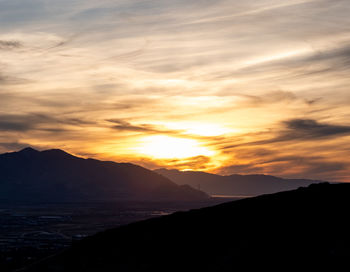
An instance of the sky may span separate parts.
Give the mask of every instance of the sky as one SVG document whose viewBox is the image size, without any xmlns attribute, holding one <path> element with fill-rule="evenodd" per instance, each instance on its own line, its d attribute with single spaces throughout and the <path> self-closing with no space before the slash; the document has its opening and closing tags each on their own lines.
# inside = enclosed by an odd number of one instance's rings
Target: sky
<svg viewBox="0 0 350 272">
<path fill-rule="evenodd" d="M 29 146 L 40 149 L 59 148 L 76 155 L 120 162 L 131 162 L 153 169 L 161 167 L 211 172 L 224 175 L 237 174 L 268 174 L 290 178 L 306 178 L 336 181 L 350 181 L 350 0 L 260 0 L 256 1 L 208 0 L 0 0 L 0 153 L 14 151 Z"/>
</svg>

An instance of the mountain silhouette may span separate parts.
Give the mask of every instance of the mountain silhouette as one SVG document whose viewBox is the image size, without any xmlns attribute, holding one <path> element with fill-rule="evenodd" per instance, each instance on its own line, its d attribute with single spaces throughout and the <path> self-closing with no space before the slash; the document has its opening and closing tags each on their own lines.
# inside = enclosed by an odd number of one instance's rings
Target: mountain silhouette
<svg viewBox="0 0 350 272">
<path fill-rule="evenodd" d="M 278 266 L 280 272 L 291 267 L 306 268 L 305 264 L 312 265 L 313 269 L 326 263 L 350 259 L 350 222 L 347 218 L 350 206 L 350 184 L 329 184 L 325 183 L 312 185 L 307 188 L 239 200 L 212 207 L 183 212 L 139 222 L 106 231 L 83 240 L 60 254 L 42 261 L 22 271 L 31 272 L 122 271 L 235 271 L 242 266 L 246 269 L 252 266 L 262 268 Z"/>
<path fill-rule="evenodd" d="M 139 166 L 128 163 L 119 163 L 79 158 L 58 149 L 46 150 L 41 152 L 31 148 L 26 148 L 18 152 L 0 154 L 0 201 L 48 201 L 52 202 L 81 201 L 103 201 L 126 200 L 178 201 L 187 200 L 196 200 L 207 199 L 207 195 L 187 185 L 181 186 L 177 185 L 168 179 L 156 173 Z"/>
<path fill-rule="evenodd" d="M 200 189 L 210 195 L 221 195 L 244 196 L 255 196 L 265 194 L 269 194 L 283 191 L 296 189 L 300 187 L 306 187 L 312 184 L 324 182 L 323 181 L 300 179 L 285 179 L 267 175 L 235 175 L 223 176 L 204 172 L 171 170 L 162 168 L 154 171 L 168 178 L 179 185 L 184 185 L 186 184 L 196 188 L 200 187 Z"/>
</svg>

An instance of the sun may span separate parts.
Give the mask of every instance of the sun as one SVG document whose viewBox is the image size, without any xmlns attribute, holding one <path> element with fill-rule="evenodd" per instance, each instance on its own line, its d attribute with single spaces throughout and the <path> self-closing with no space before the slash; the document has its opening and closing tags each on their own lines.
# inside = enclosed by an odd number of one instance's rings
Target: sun
<svg viewBox="0 0 350 272">
<path fill-rule="evenodd" d="M 203 146 L 197 141 L 193 139 L 182 138 L 172 137 L 159 135 L 157 136 L 152 136 L 146 137 L 141 140 L 140 146 L 136 148 L 137 153 L 158 159 L 166 159 L 185 158 L 199 156 L 212 156 L 215 152 Z"/>
</svg>

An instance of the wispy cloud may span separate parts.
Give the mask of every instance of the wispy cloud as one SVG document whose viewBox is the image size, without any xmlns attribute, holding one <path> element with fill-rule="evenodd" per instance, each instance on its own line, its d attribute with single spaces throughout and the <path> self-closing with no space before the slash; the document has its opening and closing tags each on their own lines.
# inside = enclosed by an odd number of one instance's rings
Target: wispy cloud
<svg viewBox="0 0 350 272">
<path fill-rule="evenodd" d="M 288 135 L 283 136 L 279 139 L 294 139 L 299 138 L 315 140 L 315 139 L 320 138 L 338 137 L 343 135 L 350 135 L 350 126 L 338 125 L 334 125 L 330 124 L 320 123 L 314 120 L 306 119 L 293 119 L 284 122 L 289 130 Z"/>
<path fill-rule="evenodd" d="M 20 48 L 22 45 L 19 41 L 11 40 L 0 40 L 0 50 L 11 50 L 16 48 Z"/>
<path fill-rule="evenodd" d="M 131 123 L 124 120 L 118 119 L 109 119 L 106 121 L 113 123 L 114 125 L 110 128 L 112 128 L 119 131 L 128 131 L 155 134 L 177 134 L 178 132 L 174 130 L 168 130 L 160 128 L 154 125 L 148 124 L 141 124 L 137 125 L 131 124 Z"/>
<path fill-rule="evenodd" d="M 258 172 L 295 176 L 299 173 L 309 177 L 324 175 L 342 180 L 350 178 L 346 172 L 350 165 L 350 160 L 343 155 L 350 147 L 346 140 L 349 135 L 350 100 L 349 83 L 350 54 L 349 5 L 347 0 L 259 0 L 235 1 L 231 0 L 203 1 L 168 0 L 164 1 L 85 0 L 69 1 L 12 0 L 0 2 L 0 123 L 2 150 L 15 148 L 16 143 L 65 148 L 73 153 L 94 154 L 101 159 L 129 160 L 148 166 L 170 165 L 180 168 L 203 169 L 213 171 L 249 173 Z M 190 138 L 217 151 L 215 157 L 198 157 L 179 161 L 153 160 L 131 152 L 133 146 L 144 136 L 149 134 L 165 134 L 169 136 Z M 216 135 L 205 131 L 202 135 L 194 134 L 204 128 L 208 130 L 213 127 L 220 127 L 224 133 L 209 137 L 203 135 Z M 302 156 L 307 158 L 300 163 Z"/>
<path fill-rule="evenodd" d="M 31 114 L 0 114 L 0 131 L 11 131 L 26 132 L 32 130 L 53 131 L 57 132 L 62 131 L 66 131 L 63 126 L 68 125 L 76 127 L 85 125 L 89 125 L 93 124 L 93 123 L 75 118 L 62 118 L 62 119 L 54 117 L 44 114 L 36 113 Z"/>
</svg>

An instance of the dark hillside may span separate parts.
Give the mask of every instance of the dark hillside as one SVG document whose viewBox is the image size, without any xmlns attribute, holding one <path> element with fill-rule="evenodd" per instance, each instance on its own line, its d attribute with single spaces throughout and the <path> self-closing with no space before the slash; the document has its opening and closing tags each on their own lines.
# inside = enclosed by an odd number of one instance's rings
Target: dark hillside
<svg viewBox="0 0 350 272">
<path fill-rule="evenodd" d="M 350 258 L 350 224 L 348 219 L 350 204 L 350 184 L 319 184 L 296 190 L 231 202 L 212 207 L 184 212 L 132 224 L 98 234 L 82 241 L 60 255 L 48 259 L 24 271 L 28 272 L 111 271 L 234 271 L 239 267 L 276 265 L 283 261 L 283 268 L 307 263 L 316 266 L 329 262 Z"/>
</svg>

